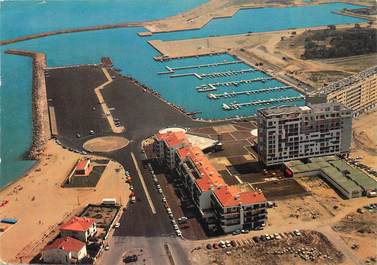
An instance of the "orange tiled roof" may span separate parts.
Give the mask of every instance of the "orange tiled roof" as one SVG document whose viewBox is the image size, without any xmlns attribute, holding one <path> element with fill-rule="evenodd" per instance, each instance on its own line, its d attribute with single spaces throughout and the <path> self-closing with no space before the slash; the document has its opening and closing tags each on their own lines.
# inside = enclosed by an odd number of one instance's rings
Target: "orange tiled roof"
<svg viewBox="0 0 377 265">
<path fill-rule="evenodd" d="M 89 164 L 90 160 L 91 159 L 82 159 L 84 160 L 78 161 L 78 163 L 76 165 L 76 170 L 84 170 L 86 167 L 88 162 Z"/>
<path fill-rule="evenodd" d="M 60 227 L 60 230 L 64 230 L 79 231 L 83 232 L 88 230 L 95 222 L 95 219 L 91 218 L 81 217 L 74 217 Z"/>
<path fill-rule="evenodd" d="M 167 146 L 170 147 L 174 147 L 180 144 L 186 145 L 184 144 L 190 144 L 186 136 L 185 132 L 179 131 L 177 132 L 158 133 L 157 132 L 156 137 L 159 141 L 164 141 Z"/>
<path fill-rule="evenodd" d="M 262 192 L 250 191 L 248 191 L 242 192 L 238 186 L 234 185 L 232 186 L 224 186 L 215 190 L 214 193 L 218 200 L 224 207 L 228 207 L 237 206 L 241 204 L 244 205 L 254 204 L 264 202 L 266 201 L 266 199 Z"/>
<path fill-rule="evenodd" d="M 85 245 L 85 243 L 71 237 L 66 237 L 62 238 L 59 238 L 55 240 L 50 244 L 46 246 L 45 246 L 43 250 L 54 249 L 61 249 L 65 251 L 65 252 L 69 252 L 73 251 L 77 252 L 81 250 Z"/>
<path fill-rule="evenodd" d="M 178 156 L 182 159 L 186 157 L 190 158 L 198 170 L 200 174 L 200 178 L 196 180 L 196 184 L 197 184 L 201 191 L 208 191 L 212 187 L 216 187 L 220 185 L 226 185 L 224 181 L 218 172 L 209 161 L 200 148 L 196 146 L 186 146 L 177 150 Z"/>
</svg>

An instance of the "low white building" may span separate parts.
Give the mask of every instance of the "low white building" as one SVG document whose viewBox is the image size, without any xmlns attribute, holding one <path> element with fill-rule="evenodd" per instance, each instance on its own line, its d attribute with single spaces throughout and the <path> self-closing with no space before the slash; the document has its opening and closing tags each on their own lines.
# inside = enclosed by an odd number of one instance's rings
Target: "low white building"
<svg viewBox="0 0 377 265">
<path fill-rule="evenodd" d="M 60 233 L 62 237 L 70 236 L 71 237 L 75 238 L 84 242 L 87 242 L 88 238 L 92 236 L 96 233 L 96 226 L 95 219 L 91 218 L 79 217 L 74 217 L 60 227 Z"/>
<path fill-rule="evenodd" d="M 76 263 L 83 259 L 87 255 L 86 246 L 84 242 L 78 240 L 71 237 L 63 237 L 57 239 L 50 244 L 45 247 L 42 252 L 42 259 L 45 263 L 52 264 L 63 264 Z"/>
</svg>

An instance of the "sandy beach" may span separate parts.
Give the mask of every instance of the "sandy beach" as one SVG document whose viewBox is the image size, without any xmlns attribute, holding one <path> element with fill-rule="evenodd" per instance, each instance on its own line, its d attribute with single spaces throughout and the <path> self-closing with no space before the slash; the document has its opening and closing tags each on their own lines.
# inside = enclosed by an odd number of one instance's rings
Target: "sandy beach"
<svg viewBox="0 0 377 265">
<path fill-rule="evenodd" d="M 27 262 L 35 256 L 44 246 L 50 240 L 57 235 L 59 224 L 73 215 L 78 213 L 89 203 L 101 203 L 103 198 L 112 197 L 126 205 L 130 192 L 124 178 L 124 170 L 120 164 L 110 161 L 100 180 L 95 188 L 62 188 L 61 184 L 75 164 L 80 155 L 69 151 L 56 144 L 54 141 L 50 140 L 39 164 L 19 180 L 0 191 L 0 202 L 9 201 L 6 205 L 2 206 L 0 217 L 16 218 L 18 222 L 0 235 L 0 252 L 1 260 L 8 262 Z"/>
<path fill-rule="evenodd" d="M 357 118 L 353 120 L 353 139 L 351 152 L 351 156 L 355 157 L 359 156 L 363 158 L 362 162 L 367 165 L 377 170 L 377 116 L 377 111 L 376 109 L 366 114 L 364 114 Z"/>
</svg>

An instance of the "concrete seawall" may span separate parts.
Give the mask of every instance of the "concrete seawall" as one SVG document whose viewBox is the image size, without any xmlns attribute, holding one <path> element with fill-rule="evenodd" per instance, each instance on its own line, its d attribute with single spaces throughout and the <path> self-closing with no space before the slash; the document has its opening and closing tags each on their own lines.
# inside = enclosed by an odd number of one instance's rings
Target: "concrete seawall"
<svg viewBox="0 0 377 265">
<path fill-rule="evenodd" d="M 7 40 L 2 40 L 0 41 L 0 45 L 5 45 L 22 41 L 46 37 L 48 36 L 64 34 L 80 32 L 102 30 L 119 28 L 134 27 L 138 27 L 143 26 L 143 23 L 135 22 L 133 23 L 114 24 L 110 25 L 94 26 L 78 28 L 53 31 L 40 33 L 29 35 Z"/>
<path fill-rule="evenodd" d="M 46 87 L 44 70 L 46 67 L 46 61 L 45 54 L 41 53 L 27 51 L 17 50 L 7 50 L 6 53 L 16 55 L 27 56 L 33 58 L 32 73 L 32 112 L 33 128 L 32 143 L 28 152 L 26 154 L 24 158 L 34 160 L 38 160 L 41 154 L 45 148 L 46 142 L 50 139 L 51 135 L 50 125 L 49 120 L 48 105 Z"/>
</svg>

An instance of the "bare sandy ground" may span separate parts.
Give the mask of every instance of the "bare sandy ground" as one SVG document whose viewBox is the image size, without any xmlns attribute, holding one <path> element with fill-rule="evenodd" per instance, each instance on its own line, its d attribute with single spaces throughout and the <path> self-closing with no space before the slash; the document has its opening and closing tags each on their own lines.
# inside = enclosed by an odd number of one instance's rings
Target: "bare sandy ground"
<svg viewBox="0 0 377 265">
<path fill-rule="evenodd" d="M 129 141 L 127 138 L 116 136 L 107 136 L 105 137 L 99 137 L 92 139 L 91 139 L 84 143 L 83 147 L 85 148 L 83 149 L 93 152 L 109 152 L 120 149 L 128 145 Z"/>
<path fill-rule="evenodd" d="M 282 0 L 278 1 L 260 0 L 209 0 L 208 2 L 193 9 L 183 13 L 167 18 L 150 22 L 144 23 L 144 27 L 149 31 L 153 33 L 183 30 L 199 29 L 207 24 L 214 18 L 231 17 L 239 10 L 245 8 L 281 7 L 309 5 L 324 3 L 339 2 L 336 0 L 316 0 L 309 2 L 305 2 L 302 0 L 288 1 Z M 376 3 L 371 0 L 358 1 L 356 0 L 349 0 L 348 3 L 353 3 L 363 5 L 372 5 Z"/>
<path fill-rule="evenodd" d="M 353 138 L 351 154 L 354 158 L 355 157 L 359 156 L 363 158 L 362 162 L 373 168 L 377 170 L 377 109 L 369 113 L 364 114 L 357 118 L 353 120 Z"/>
<path fill-rule="evenodd" d="M 72 188 L 62 189 L 61 185 L 79 157 L 79 155 L 62 148 L 53 141 L 49 141 L 47 145 L 47 149 L 39 163 L 34 169 L 21 179 L 13 184 L 7 187 L 0 192 L 0 201 L 8 200 L 10 202 L 1 208 L 0 218 L 8 217 L 18 219 L 17 223 L 0 235 L 0 259 L 7 262 L 27 262 L 43 248 L 45 244 L 57 234 L 58 230 L 58 224 L 75 214 L 80 212 L 88 203 L 101 203 L 103 197 L 113 197 L 121 201 L 124 206 L 127 203 L 129 195 L 128 184 L 125 183 L 123 168 L 117 163 L 110 161 L 100 180 L 95 188 L 76 189 Z"/>
</svg>

